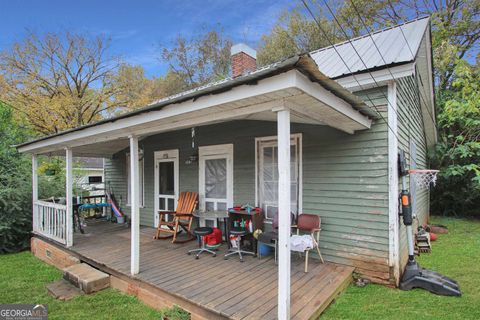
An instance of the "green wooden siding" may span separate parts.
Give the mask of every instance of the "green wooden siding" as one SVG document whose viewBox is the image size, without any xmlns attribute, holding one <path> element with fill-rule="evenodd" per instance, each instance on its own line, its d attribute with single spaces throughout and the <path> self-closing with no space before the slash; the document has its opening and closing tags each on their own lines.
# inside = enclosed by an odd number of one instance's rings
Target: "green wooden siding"
<svg viewBox="0 0 480 320">
<path fill-rule="evenodd" d="M 410 151 L 412 142 L 416 144 L 416 160 L 417 168 L 421 169 L 428 168 L 427 153 L 427 147 L 420 103 L 419 92 L 416 78 L 412 76 L 403 78 L 397 80 L 397 103 L 398 127 L 399 149 L 404 150 L 409 166 L 411 163 L 411 158 Z M 429 190 L 418 190 L 418 187 L 414 195 L 412 194 L 414 206 L 414 212 L 418 218 L 418 223 L 422 224 L 426 223 L 429 213 Z M 400 233 L 400 265 L 402 270 L 408 259 L 408 253 L 405 228 L 401 222 Z M 407 180 L 409 184 L 409 178 L 407 175 Z"/>
<path fill-rule="evenodd" d="M 388 162 L 387 128 L 383 120 L 378 120 L 370 129 L 350 135 L 326 126 L 292 124 L 291 133 L 302 133 L 303 155 L 303 212 L 317 214 L 322 217 L 321 250 L 326 260 L 356 266 L 358 271 L 368 275 L 372 278 L 385 282 L 389 280 L 388 255 Z M 225 123 L 196 128 L 196 143 L 201 146 L 230 143 L 234 143 L 234 203 L 255 203 L 255 137 L 276 136 L 276 123 L 255 121 L 234 121 Z M 154 226 L 154 171 L 153 164 L 155 151 L 179 149 L 180 159 L 180 191 L 198 190 L 198 164 L 185 165 L 185 161 L 192 152 L 190 130 L 181 130 L 148 137 L 140 142 L 140 147 L 144 150 L 145 172 L 145 205 L 140 211 L 140 220 L 142 225 Z M 126 199 L 125 149 L 106 162 L 105 172 L 107 184 L 111 187 L 118 198 Z M 377 89 L 367 92 L 370 99 L 383 106 L 386 104 L 381 90 Z M 122 208 L 127 214 L 129 210 L 124 199 Z"/>
</svg>

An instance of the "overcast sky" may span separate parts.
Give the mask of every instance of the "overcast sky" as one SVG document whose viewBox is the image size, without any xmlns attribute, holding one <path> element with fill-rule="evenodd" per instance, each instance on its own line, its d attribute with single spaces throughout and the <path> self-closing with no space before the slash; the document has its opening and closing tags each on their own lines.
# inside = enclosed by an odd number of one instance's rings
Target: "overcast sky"
<svg viewBox="0 0 480 320">
<path fill-rule="evenodd" d="M 93 35 L 104 34 L 112 38 L 111 53 L 120 56 L 128 62 L 142 65 L 150 76 L 157 76 L 165 73 L 166 65 L 158 60 L 160 45 L 169 46 L 178 33 L 188 36 L 194 34 L 203 27 L 211 28 L 221 25 L 228 36 L 235 42 L 245 42 L 254 47 L 258 44 L 261 35 L 269 31 L 281 11 L 292 8 L 299 2 L 284 0 L 242 0 L 238 1 L 222 0 L 195 1 L 153 0 L 83 0 L 79 1 L 63 0 L 0 0 L 0 50 L 23 38 L 29 30 L 39 33 L 64 31 L 89 33 Z"/>
</svg>

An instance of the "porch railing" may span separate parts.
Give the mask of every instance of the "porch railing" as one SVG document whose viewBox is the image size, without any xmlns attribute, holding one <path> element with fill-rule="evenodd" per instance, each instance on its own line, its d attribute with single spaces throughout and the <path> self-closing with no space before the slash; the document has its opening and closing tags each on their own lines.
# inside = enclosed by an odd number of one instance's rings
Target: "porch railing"
<svg viewBox="0 0 480 320">
<path fill-rule="evenodd" d="M 38 200 L 34 202 L 33 211 L 33 230 L 37 233 L 62 244 L 67 244 L 68 227 L 67 226 L 67 206 L 62 204 Z"/>
</svg>

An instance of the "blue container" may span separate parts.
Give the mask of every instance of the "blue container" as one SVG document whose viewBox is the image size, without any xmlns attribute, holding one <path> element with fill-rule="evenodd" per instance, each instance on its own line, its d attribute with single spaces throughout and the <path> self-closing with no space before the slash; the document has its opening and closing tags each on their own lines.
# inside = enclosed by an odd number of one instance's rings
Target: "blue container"
<svg viewBox="0 0 480 320">
<path fill-rule="evenodd" d="M 266 256 L 272 254 L 273 250 L 273 248 L 272 247 L 262 243 L 259 243 L 259 250 L 260 256 Z"/>
</svg>

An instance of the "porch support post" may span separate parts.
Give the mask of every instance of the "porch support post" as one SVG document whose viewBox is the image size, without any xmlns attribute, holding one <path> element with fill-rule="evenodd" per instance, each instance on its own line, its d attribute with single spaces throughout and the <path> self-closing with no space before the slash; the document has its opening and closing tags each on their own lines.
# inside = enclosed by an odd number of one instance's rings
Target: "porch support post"
<svg viewBox="0 0 480 320">
<path fill-rule="evenodd" d="M 32 215 L 32 227 L 33 231 L 37 231 L 38 216 L 37 209 L 35 204 L 38 200 L 38 173 L 37 175 L 38 162 L 37 155 L 33 154 L 32 155 Z"/>
<path fill-rule="evenodd" d="M 70 248 L 73 244 L 73 208 L 72 204 L 73 192 L 73 153 L 71 148 L 65 148 L 66 154 L 66 246 Z"/>
<path fill-rule="evenodd" d="M 135 275 L 139 273 L 139 203 L 139 161 L 138 138 L 135 136 L 130 136 L 130 161 L 131 193 L 130 191 L 131 197 L 131 253 L 131 274 Z"/>
<path fill-rule="evenodd" d="M 291 269 L 290 241 L 291 225 L 291 195 L 290 162 L 290 110 L 287 108 L 282 108 L 277 111 L 277 126 L 278 148 L 278 171 L 279 175 L 278 190 L 278 205 L 279 223 L 278 232 L 279 236 L 278 249 L 278 319 L 283 320 L 290 319 L 290 287 L 291 281 L 290 277 Z"/>
</svg>

